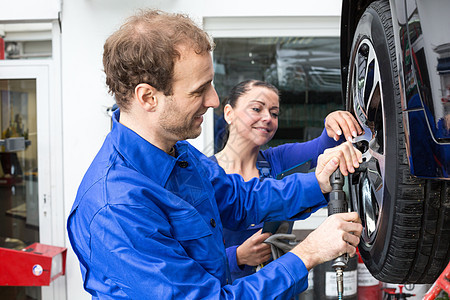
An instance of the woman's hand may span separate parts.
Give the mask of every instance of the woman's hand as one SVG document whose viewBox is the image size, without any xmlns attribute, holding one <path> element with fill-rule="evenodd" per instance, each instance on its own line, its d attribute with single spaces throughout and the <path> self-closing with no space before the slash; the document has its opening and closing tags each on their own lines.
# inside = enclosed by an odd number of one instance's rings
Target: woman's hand
<svg viewBox="0 0 450 300">
<path fill-rule="evenodd" d="M 327 131 L 328 136 L 336 141 L 338 141 L 343 133 L 347 141 L 351 141 L 355 137 L 362 134 L 363 132 L 357 120 L 353 116 L 350 112 L 344 111 L 336 111 L 331 113 L 326 117 L 325 122 L 325 127 Z"/>
<path fill-rule="evenodd" d="M 250 237 L 242 244 L 236 249 L 237 263 L 239 265 L 243 265 L 256 266 L 267 261 L 271 258 L 271 248 L 269 244 L 263 243 L 271 234 L 267 232 L 262 234 L 262 229 L 261 229 Z"/>
</svg>

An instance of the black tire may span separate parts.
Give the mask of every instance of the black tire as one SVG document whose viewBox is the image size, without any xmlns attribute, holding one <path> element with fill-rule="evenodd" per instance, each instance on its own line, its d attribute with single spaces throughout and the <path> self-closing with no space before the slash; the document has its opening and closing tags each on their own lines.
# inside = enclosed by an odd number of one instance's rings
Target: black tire
<svg viewBox="0 0 450 300">
<path fill-rule="evenodd" d="M 360 142 L 357 146 L 363 151 L 368 148 L 370 154 L 363 168 L 349 177 L 349 185 L 351 204 L 359 213 L 363 222 L 364 228 L 359 249 L 365 264 L 374 277 L 384 282 L 397 283 L 433 283 L 444 269 L 450 258 L 450 186 L 448 182 L 419 179 L 411 175 L 406 150 L 400 96 L 394 37 L 389 3 L 385 1 L 377 1 L 369 5 L 361 17 L 356 29 L 350 55 L 347 83 L 346 102 L 348 110 L 353 113 L 369 136 L 370 142 Z"/>
</svg>

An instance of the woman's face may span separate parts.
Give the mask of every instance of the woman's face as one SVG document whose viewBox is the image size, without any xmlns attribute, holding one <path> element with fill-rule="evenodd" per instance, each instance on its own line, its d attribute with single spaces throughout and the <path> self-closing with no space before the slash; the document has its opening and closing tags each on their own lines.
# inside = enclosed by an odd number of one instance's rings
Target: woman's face
<svg viewBox="0 0 450 300">
<path fill-rule="evenodd" d="M 264 145 L 272 139 L 278 127 L 279 101 L 278 95 L 273 91 L 265 87 L 251 87 L 247 93 L 238 98 L 233 109 L 229 104 L 225 108 L 225 119 L 230 125 L 230 138 L 234 138 L 254 143 L 255 145 L 260 146 Z"/>
</svg>

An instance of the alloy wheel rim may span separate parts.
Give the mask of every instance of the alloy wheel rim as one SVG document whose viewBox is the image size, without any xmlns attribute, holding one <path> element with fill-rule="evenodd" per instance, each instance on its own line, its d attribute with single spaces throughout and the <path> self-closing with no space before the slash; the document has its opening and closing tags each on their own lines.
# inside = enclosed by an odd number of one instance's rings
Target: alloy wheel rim
<svg viewBox="0 0 450 300">
<path fill-rule="evenodd" d="M 382 213 L 384 188 L 385 166 L 385 124 L 384 111 L 382 97 L 383 97 L 380 72 L 379 63 L 374 47 L 369 39 L 362 39 L 359 43 L 353 56 L 352 64 L 353 68 L 350 74 L 349 93 L 351 108 L 360 124 L 365 132 L 371 132 L 371 136 L 369 141 L 357 143 L 355 146 L 362 152 L 368 151 L 367 159 L 359 170 L 349 177 L 353 206 L 358 212 L 363 222 L 364 229 L 361 237 L 361 241 L 368 246 L 372 244 L 377 235 Z"/>
</svg>

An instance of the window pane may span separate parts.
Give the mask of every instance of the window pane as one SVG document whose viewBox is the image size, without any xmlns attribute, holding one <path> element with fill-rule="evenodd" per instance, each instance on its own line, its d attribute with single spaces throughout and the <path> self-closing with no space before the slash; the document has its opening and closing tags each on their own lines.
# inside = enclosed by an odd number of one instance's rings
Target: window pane
<svg viewBox="0 0 450 300">
<path fill-rule="evenodd" d="M 9 23 L 0 25 L 4 33 L 2 41 L 0 38 L 0 43 L 4 43 L 3 47 L 4 49 L 4 59 L 8 60 L 27 59 L 47 59 L 52 57 L 52 23 Z"/>
<path fill-rule="evenodd" d="M 215 39 L 216 47 L 214 51 L 215 78 L 214 83 L 221 102 L 233 86 L 241 81 L 249 79 L 256 79 L 266 81 L 276 86 L 280 91 L 280 105 L 279 128 L 273 139 L 267 146 L 273 146 L 283 143 L 309 140 L 320 135 L 323 128 L 324 119 L 329 112 L 342 108 L 339 49 L 339 38 L 329 37 L 268 37 L 266 38 L 221 38 Z M 222 118 L 222 109 L 218 107 L 215 111 L 215 140 L 216 152 L 220 148 L 221 140 L 220 136 L 223 132 L 224 124 Z"/>
</svg>

